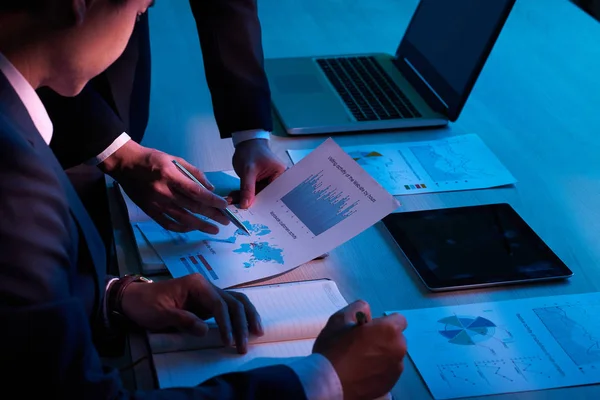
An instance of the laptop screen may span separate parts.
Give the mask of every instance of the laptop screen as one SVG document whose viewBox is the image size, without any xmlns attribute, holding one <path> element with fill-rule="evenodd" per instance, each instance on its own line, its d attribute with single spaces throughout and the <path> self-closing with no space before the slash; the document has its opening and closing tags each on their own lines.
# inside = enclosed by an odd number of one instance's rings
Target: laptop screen
<svg viewBox="0 0 600 400">
<path fill-rule="evenodd" d="M 457 118 L 490 52 L 515 0 L 421 0 L 406 31 L 396 55 L 397 66 L 410 70 L 407 77 L 411 81 L 427 81 L 424 88 L 428 92 L 433 92 L 433 100 L 442 104 L 449 116 Z"/>
</svg>

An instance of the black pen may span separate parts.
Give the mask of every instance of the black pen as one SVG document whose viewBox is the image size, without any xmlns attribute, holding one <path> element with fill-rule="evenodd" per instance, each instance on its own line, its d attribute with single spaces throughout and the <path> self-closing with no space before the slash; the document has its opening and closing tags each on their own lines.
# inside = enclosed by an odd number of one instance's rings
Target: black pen
<svg viewBox="0 0 600 400">
<path fill-rule="evenodd" d="M 247 228 L 229 209 L 225 208 L 226 209 L 219 209 L 237 228 L 243 231 L 246 235 L 250 236 L 251 234 Z M 197 184 L 203 189 L 207 190 L 205 186 L 197 179 L 184 167 L 180 163 L 175 160 L 172 160 L 173 164 L 185 175 Z"/>
</svg>

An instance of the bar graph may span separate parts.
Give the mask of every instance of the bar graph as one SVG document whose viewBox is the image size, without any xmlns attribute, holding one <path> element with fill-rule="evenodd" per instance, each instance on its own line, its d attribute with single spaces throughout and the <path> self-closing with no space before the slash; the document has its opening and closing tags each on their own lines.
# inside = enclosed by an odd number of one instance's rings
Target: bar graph
<svg viewBox="0 0 600 400">
<path fill-rule="evenodd" d="M 356 212 L 356 207 L 359 201 L 350 202 L 350 196 L 340 191 L 331 184 L 327 185 L 323 183 L 323 170 L 318 173 L 311 175 L 296 187 L 281 198 L 281 200 L 312 233 L 316 237 L 347 218 Z"/>
<path fill-rule="evenodd" d="M 184 266 L 190 275 L 198 272 L 208 279 L 208 277 L 203 269 L 199 267 L 200 261 L 205 268 L 208 273 L 209 273 L 212 280 L 219 280 L 218 276 L 207 261 L 203 255 L 199 254 L 195 255 L 191 255 L 184 257 L 180 257 L 180 261 Z"/>
</svg>

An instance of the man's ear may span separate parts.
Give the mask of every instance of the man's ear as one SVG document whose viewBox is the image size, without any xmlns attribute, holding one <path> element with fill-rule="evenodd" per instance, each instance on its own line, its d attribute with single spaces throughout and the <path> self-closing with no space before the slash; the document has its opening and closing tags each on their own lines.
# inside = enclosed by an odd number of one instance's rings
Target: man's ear
<svg viewBox="0 0 600 400">
<path fill-rule="evenodd" d="M 85 19 L 89 7 L 92 0 L 70 0 L 71 5 L 71 9 L 72 21 L 76 26 L 82 24 Z"/>
<path fill-rule="evenodd" d="M 48 17 L 48 21 L 55 27 L 64 27 L 80 25 L 85 19 L 91 6 L 96 0 L 51 0 L 46 2 L 47 6 L 44 12 Z"/>
</svg>

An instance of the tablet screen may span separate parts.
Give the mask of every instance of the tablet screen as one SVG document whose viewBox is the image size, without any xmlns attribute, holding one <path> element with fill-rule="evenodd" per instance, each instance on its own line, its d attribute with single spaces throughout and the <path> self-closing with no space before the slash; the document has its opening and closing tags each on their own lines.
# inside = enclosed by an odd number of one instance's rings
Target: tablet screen
<svg viewBox="0 0 600 400">
<path fill-rule="evenodd" d="M 542 240 L 508 204 L 489 205 L 391 214 L 384 219 L 384 223 L 402 250 L 428 287 L 433 290 L 451 289 L 544 279 L 565 278 L 573 274 Z"/>
</svg>

